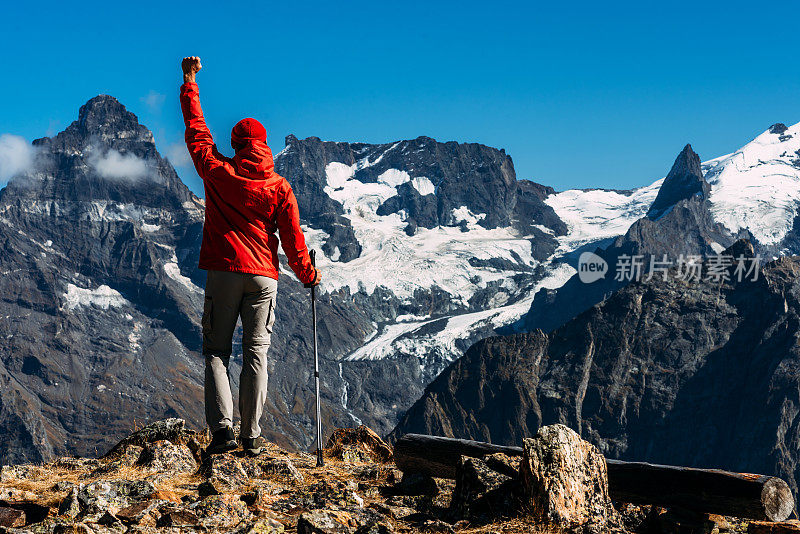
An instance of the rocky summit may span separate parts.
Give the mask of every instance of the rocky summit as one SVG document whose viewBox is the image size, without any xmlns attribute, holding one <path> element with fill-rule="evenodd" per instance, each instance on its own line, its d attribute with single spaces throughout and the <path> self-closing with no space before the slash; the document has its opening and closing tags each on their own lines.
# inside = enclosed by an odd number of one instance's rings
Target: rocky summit
<svg viewBox="0 0 800 534">
<path fill-rule="evenodd" d="M 317 468 L 315 455 L 289 452 L 270 442 L 258 457 L 246 456 L 240 451 L 205 457 L 208 434 L 188 429 L 184 421 L 170 418 L 136 430 L 98 459 L 60 457 L 46 463 L 3 466 L 0 472 L 0 534 L 69 533 L 177 533 L 211 532 L 245 534 L 295 532 L 299 534 L 481 533 L 569 533 L 664 534 L 676 532 L 793 532 L 797 521 L 771 522 L 708 514 L 687 515 L 687 511 L 614 502 L 609 497 L 606 464 L 603 454 L 564 425 L 551 425 L 525 441 L 522 457 L 510 458 L 500 454 L 461 458 L 454 481 L 396 469 L 391 448 L 367 427 L 336 430 L 324 449 L 325 465 Z"/>
</svg>

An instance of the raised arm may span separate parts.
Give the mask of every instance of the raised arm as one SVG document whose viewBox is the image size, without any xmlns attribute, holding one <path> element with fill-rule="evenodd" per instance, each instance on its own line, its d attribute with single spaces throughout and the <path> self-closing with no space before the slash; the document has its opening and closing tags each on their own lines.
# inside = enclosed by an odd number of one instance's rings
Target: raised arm
<svg viewBox="0 0 800 534">
<path fill-rule="evenodd" d="M 304 236 L 300 227 L 299 212 L 296 198 L 290 186 L 285 182 L 284 197 L 278 209 L 277 222 L 281 245 L 287 257 L 289 265 L 299 280 L 304 284 L 317 285 L 321 279 L 321 274 L 311 263 Z"/>
<path fill-rule="evenodd" d="M 182 59 L 182 66 L 184 83 L 181 87 L 180 94 L 181 107 L 186 128 L 185 135 L 185 140 L 194 164 L 200 177 L 204 179 L 208 178 L 213 170 L 225 164 L 224 157 L 217 150 L 205 121 L 199 99 L 199 91 L 196 82 L 196 73 L 202 68 L 199 57 L 192 56 Z"/>
</svg>

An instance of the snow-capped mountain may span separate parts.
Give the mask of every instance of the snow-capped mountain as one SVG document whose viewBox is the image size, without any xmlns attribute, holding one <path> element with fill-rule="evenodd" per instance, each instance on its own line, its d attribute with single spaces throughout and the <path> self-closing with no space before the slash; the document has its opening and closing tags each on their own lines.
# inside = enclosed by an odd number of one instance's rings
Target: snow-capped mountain
<svg viewBox="0 0 800 534">
<path fill-rule="evenodd" d="M 0 330 L 0 375 L 5 393 L 0 400 L 0 429 L 8 438 L 0 443 L 0 461 L 41 460 L 55 453 L 90 454 L 107 446 L 136 422 L 178 414 L 202 426 L 202 365 L 199 323 L 205 274 L 197 269 L 204 203 L 189 191 L 157 151 L 151 133 L 113 97 L 99 95 L 82 106 L 77 121 L 55 137 L 36 140 L 34 164 L 0 192 Z M 445 364 L 477 337 L 523 312 L 536 286 L 558 283 L 559 268 L 546 265 L 567 227 L 543 201 L 553 190 L 531 182 L 517 181 L 510 157 L 500 150 L 475 144 L 440 143 L 426 137 L 384 145 L 333 143 L 288 137 L 286 148 L 275 158 L 278 171 L 288 177 L 298 198 L 310 243 L 319 248 L 326 279 L 318 303 L 325 428 L 365 423 L 385 434 Z M 278 315 L 270 355 L 270 393 L 264 427 L 266 437 L 289 446 L 307 447 L 313 434 L 313 390 L 308 292 L 289 275 L 280 277 Z"/>
<path fill-rule="evenodd" d="M 609 243 L 598 228 L 607 223 L 608 217 L 600 217 L 600 225 L 590 225 L 598 210 L 590 200 L 575 211 L 588 215 L 588 221 L 576 216 L 567 234 L 577 234 L 583 237 L 566 246 L 588 243 L 583 249 L 594 250 L 613 267 L 621 255 L 643 255 L 645 265 L 653 255 L 659 259 L 665 254 L 673 260 L 684 254 L 712 255 L 720 252 L 739 238 L 749 238 L 757 254 L 766 259 L 800 253 L 797 216 L 800 199 L 800 124 L 789 128 L 782 124 L 776 124 L 737 151 L 702 163 L 687 144 L 666 178 L 635 192 L 641 195 L 658 192 L 645 216 L 631 224 L 625 218 L 619 227 L 628 226 L 624 234 Z M 587 286 L 574 276 L 557 291 L 543 291 L 538 294 L 525 318 L 513 327 L 514 331 L 538 328 L 549 331 L 604 299 L 627 283 L 609 277 Z M 568 191 L 545 199 L 565 221 L 573 203 L 567 202 L 568 209 L 558 208 L 558 196 L 569 194 L 580 200 L 588 192 Z M 626 204 L 617 204 L 604 214 L 629 213 Z M 577 260 L 574 254 L 568 257 L 574 264 Z"/>
<path fill-rule="evenodd" d="M 576 190 L 562 192 L 516 177 L 511 159 L 504 151 L 477 144 L 442 143 L 426 137 L 384 144 L 338 143 L 289 136 L 274 164 L 296 192 L 309 245 L 319 250 L 319 264 L 325 274 L 318 305 L 325 428 L 364 423 L 386 434 L 434 377 L 474 342 L 531 315 L 536 295 L 554 295 L 573 275 L 576 251 L 684 239 L 692 250 L 704 251 L 743 231 L 734 227 L 736 169 L 748 160 L 748 181 L 782 166 L 797 171 L 792 155 L 770 147 L 771 161 L 733 154 L 703 164 L 711 189 L 706 204 L 681 194 L 681 180 L 662 179 L 634 191 Z M 0 429 L 10 438 L 0 445 L 4 458 L 40 460 L 55 452 L 87 454 L 113 441 L 136 421 L 178 414 L 202 426 L 200 320 L 204 274 L 197 267 L 204 204 L 184 186 L 167 160 L 158 155 L 151 133 L 114 98 L 100 95 L 81 108 L 78 120 L 56 137 L 36 140 L 36 163 L 0 192 L 0 295 L 0 379 L 7 394 L 0 399 Z M 287 270 L 280 279 L 276 327 L 270 354 L 270 391 L 264 428 L 266 437 L 288 446 L 308 447 L 313 433 L 308 294 Z M 797 142 L 792 130 L 775 127 L 756 140 L 759 147 Z M 684 198 L 677 205 L 661 205 L 659 217 L 647 218 L 665 183 L 671 184 L 669 198 Z M 699 179 L 691 149 L 683 151 L 675 167 Z M 792 227 L 777 241 L 764 240 L 765 246 L 792 249 Z M 796 206 L 778 197 L 775 208 L 789 218 Z M 756 213 L 741 222 L 749 228 L 765 221 Z M 764 211 L 773 202 L 763 198 Z"/>
<path fill-rule="evenodd" d="M 394 301 L 397 313 L 376 318 L 374 330 L 357 350 L 341 356 L 344 361 L 412 358 L 422 370 L 420 384 L 424 385 L 473 342 L 518 319 L 527 312 L 537 290 L 558 288 L 576 271 L 562 258 L 581 246 L 621 235 L 636 220 L 646 214 L 662 181 L 634 191 L 576 190 L 560 193 L 526 180 L 509 182 L 507 174 L 514 172 L 509 158 L 501 152 L 478 145 L 441 144 L 427 137 L 383 145 L 324 143 L 314 137 L 301 141 L 289 136 L 286 148 L 276 157 L 276 169 L 297 181 L 302 204 L 303 191 L 313 189 L 316 203 L 340 207 L 340 211 L 308 226 L 309 243 L 323 251 L 319 264 L 326 272 L 322 290 L 366 303 L 378 292 L 382 301 Z M 493 169 L 484 163 L 464 163 L 476 153 L 485 153 L 498 166 Z M 343 258 L 341 250 L 360 250 L 356 259 Z M 335 219 L 335 236 L 320 227 Z M 491 190 L 474 190 L 487 182 L 487 174 Z"/>
<path fill-rule="evenodd" d="M 763 250 L 768 250 L 777 255 L 795 254 L 799 253 L 797 218 L 800 195 L 800 123 L 788 128 L 782 124 L 776 124 L 740 149 L 708 163 L 705 177 L 711 188 L 710 201 L 713 218 L 734 233 L 747 229 Z"/>
</svg>

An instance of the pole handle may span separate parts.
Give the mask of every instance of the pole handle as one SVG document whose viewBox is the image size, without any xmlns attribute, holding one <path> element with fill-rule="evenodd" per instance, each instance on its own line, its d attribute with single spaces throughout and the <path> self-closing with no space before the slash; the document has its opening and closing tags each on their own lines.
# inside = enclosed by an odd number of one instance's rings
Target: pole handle
<svg viewBox="0 0 800 534">
<path fill-rule="evenodd" d="M 313 249 L 309 251 L 310 260 L 315 272 L 315 279 L 316 277 L 316 251 Z M 305 289 L 306 288 L 312 288 L 312 289 L 316 286 L 312 283 L 309 284 L 304 284 Z"/>
</svg>

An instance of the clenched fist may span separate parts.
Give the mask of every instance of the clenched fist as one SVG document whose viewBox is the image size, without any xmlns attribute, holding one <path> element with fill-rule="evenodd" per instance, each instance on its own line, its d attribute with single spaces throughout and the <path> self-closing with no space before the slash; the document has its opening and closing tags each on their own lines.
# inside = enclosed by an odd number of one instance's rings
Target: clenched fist
<svg viewBox="0 0 800 534">
<path fill-rule="evenodd" d="M 189 56 L 182 59 L 182 64 L 181 64 L 184 76 L 184 82 L 195 82 L 195 74 L 200 71 L 202 67 L 200 59 L 198 56 Z"/>
</svg>

